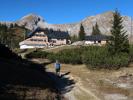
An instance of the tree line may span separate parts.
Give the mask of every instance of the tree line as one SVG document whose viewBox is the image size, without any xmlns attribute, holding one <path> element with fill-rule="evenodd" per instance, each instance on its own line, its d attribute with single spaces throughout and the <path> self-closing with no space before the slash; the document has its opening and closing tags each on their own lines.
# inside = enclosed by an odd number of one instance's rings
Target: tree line
<svg viewBox="0 0 133 100">
<path fill-rule="evenodd" d="M 5 24 L 1 24 L 0 22 L 0 43 L 3 44 L 12 49 L 15 48 L 19 47 L 19 42 L 24 40 L 27 36 L 27 33 L 30 31 L 22 26 L 23 27 L 21 27 L 16 24 L 10 24 L 9 26 Z"/>
</svg>

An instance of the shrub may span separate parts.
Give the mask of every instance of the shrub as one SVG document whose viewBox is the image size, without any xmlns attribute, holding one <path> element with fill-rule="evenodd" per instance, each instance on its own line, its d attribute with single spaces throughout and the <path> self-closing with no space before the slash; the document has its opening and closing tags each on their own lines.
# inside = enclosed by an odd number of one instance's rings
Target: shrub
<svg viewBox="0 0 133 100">
<path fill-rule="evenodd" d="M 129 63 L 129 55 L 125 53 L 122 53 L 114 55 L 110 55 L 107 49 L 107 47 L 89 47 L 87 51 L 86 50 L 82 56 L 83 63 L 84 63 L 86 64 L 88 68 L 93 69 L 97 69 L 95 68 L 101 69 L 99 68 L 113 69 L 117 69 L 121 67 L 127 66 Z"/>
<path fill-rule="evenodd" d="M 89 65 L 94 67 L 97 66 L 101 66 L 99 65 L 104 64 L 103 60 L 104 61 L 105 58 L 106 60 L 106 52 L 104 51 L 108 51 L 104 49 L 106 48 L 99 47 L 95 47 L 91 46 L 87 48 L 89 49 L 85 51 L 84 52 L 82 56 L 83 63 L 84 63 L 88 66 Z"/>
<path fill-rule="evenodd" d="M 117 69 L 121 67 L 125 67 L 128 66 L 130 59 L 129 60 L 129 55 L 126 53 L 119 53 L 121 54 L 117 54 L 110 56 L 108 56 L 108 59 L 105 59 L 105 65 L 103 65 L 109 69 L 113 69 L 111 68 Z"/>
<path fill-rule="evenodd" d="M 26 55 L 26 58 L 46 58 L 49 53 L 44 51 L 35 51 L 33 52 L 32 52 Z"/>
<path fill-rule="evenodd" d="M 0 58 L 4 58 L 8 59 L 6 58 L 10 59 L 14 59 L 21 60 L 21 57 L 20 57 L 15 53 L 7 47 L 5 45 L 1 44 L 0 45 Z"/>
<path fill-rule="evenodd" d="M 69 64 L 81 64 L 82 62 L 81 57 L 80 53 L 81 55 L 81 50 L 79 49 L 80 50 L 76 49 L 67 49 L 63 50 L 55 54 L 50 54 L 46 57 L 52 61 L 55 61 L 57 58 L 60 62 L 64 63 Z"/>
<path fill-rule="evenodd" d="M 58 55 L 53 53 L 49 53 L 47 56 L 48 59 L 52 61 L 51 62 L 57 61 L 56 60 L 58 56 Z"/>
<path fill-rule="evenodd" d="M 133 62 L 133 45 L 131 45 L 130 48 L 130 54 L 129 52 L 130 57 L 130 61 Z"/>
<path fill-rule="evenodd" d="M 88 68 L 95 69 L 95 68 L 98 69 L 102 68 L 111 69 L 117 69 L 121 67 L 128 66 L 129 63 L 131 58 L 133 59 L 133 46 L 130 51 L 130 57 L 129 54 L 125 53 L 121 53 L 113 55 L 110 54 L 107 47 L 92 46 L 88 46 L 86 47 L 81 47 L 70 49 L 65 49 L 56 53 L 50 53 L 43 51 L 39 51 L 33 52 L 29 54 L 26 55 L 27 58 L 46 58 L 52 61 L 53 62 L 55 62 L 55 60 L 59 60 L 61 63 L 72 64 L 82 64 L 82 63 L 86 64 Z"/>
</svg>

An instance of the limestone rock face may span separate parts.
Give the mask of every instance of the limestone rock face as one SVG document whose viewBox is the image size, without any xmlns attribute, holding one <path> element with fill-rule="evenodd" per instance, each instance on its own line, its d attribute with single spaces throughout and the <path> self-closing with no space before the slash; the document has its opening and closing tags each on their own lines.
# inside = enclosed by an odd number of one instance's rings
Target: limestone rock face
<svg viewBox="0 0 133 100">
<path fill-rule="evenodd" d="M 40 22 L 43 22 L 44 24 L 44 21 L 42 17 L 40 16 L 38 16 L 34 14 L 30 14 L 26 16 L 25 16 L 18 21 L 16 21 L 16 25 L 17 24 L 20 26 L 26 26 L 24 27 L 30 30 L 33 30 L 37 28 L 38 26 L 36 25 Z"/>
</svg>

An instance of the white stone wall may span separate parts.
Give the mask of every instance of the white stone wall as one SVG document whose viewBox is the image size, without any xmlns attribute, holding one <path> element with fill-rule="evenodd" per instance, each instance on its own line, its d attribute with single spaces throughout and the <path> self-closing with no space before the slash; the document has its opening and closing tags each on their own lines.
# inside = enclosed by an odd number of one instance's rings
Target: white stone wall
<svg viewBox="0 0 133 100">
<path fill-rule="evenodd" d="M 94 44 L 94 41 L 85 41 L 86 46 L 87 45 L 91 45 Z"/>
<path fill-rule="evenodd" d="M 85 41 L 85 45 L 96 45 L 94 44 L 104 45 L 108 42 L 104 40 L 103 42 L 102 40 L 100 44 L 97 40 L 96 42 L 92 41 Z"/>
<path fill-rule="evenodd" d="M 53 45 L 63 45 L 67 44 L 67 40 L 65 39 L 51 39 L 51 40 L 56 42 L 53 42 Z"/>
<path fill-rule="evenodd" d="M 21 44 L 20 49 L 26 49 L 39 48 L 43 48 L 47 46 L 34 46 L 26 45 L 22 45 Z"/>
<path fill-rule="evenodd" d="M 101 44 L 104 45 L 108 42 L 106 41 L 101 41 Z"/>
</svg>

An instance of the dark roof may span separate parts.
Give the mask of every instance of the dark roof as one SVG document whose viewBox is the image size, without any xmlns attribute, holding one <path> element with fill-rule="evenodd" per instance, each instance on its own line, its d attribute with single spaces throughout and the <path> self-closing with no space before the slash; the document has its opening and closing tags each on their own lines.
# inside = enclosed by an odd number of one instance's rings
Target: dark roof
<svg viewBox="0 0 133 100">
<path fill-rule="evenodd" d="M 69 38 L 69 34 L 65 32 L 52 32 L 54 33 L 49 33 L 48 36 L 49 38 L 58 39 L 65 39 Z"/>
<path fill-rule="evenodd" d="M 109 38 L 109 36 L 100 34 L 98 35 L 93 35 L 87 36 L 86 35 L 85 40 L 91 41 L 95 41 L 108 40 Z"/>
<path fill-rule="evenodd" d="M 69 36 L 68 32 L 57 30 L 57 31 L 50 29 L 45 29 L 37 28 L 36 30 L 31 33 L 30 38 L 32 36 L 37 32 L 43 32 L 51 39 L 68 39 L 69 37 Z"/>
</svg>

